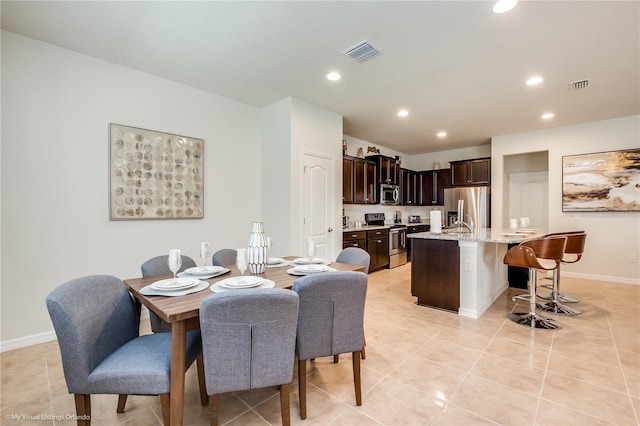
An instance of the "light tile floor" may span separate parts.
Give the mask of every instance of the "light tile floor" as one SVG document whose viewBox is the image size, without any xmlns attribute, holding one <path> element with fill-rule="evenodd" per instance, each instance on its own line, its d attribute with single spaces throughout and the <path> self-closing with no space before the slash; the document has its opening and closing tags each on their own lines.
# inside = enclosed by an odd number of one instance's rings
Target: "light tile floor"
<svg viewBox="0 0 640 426">
<path fill-rule="evenodd" d="M 450 313 L 418 306 L 410 293 L 410 264 L 391 270 L 370 273 L 365 323 L 367 358 L 362 363 L 363 405 L 355 406 L 350 355 L 342 355 L 337 365 L 329 358 L 318 359 L 308 367 L 308 420 L 299 420 L 296 378 L 291 388 L 291 422 L 295 425 L 584 425 L 640 425 L 640 287 L 563 277 L 563 292 L 580 297 L 583 314 L 575 317 L 558 316 L 563 328 L 555 331 L 531 330 L 506 320 L 507 312 L 525 310 L 526 302 L 511 302 L 511 296 L 524 290 L 508 289 L 478 321 Z M 74 413 L 73 397 L 67 393 L 57 343 L 51 342 L 1 354 L 1 425 L 34 424 L 74 424 L 68 417 Z M 220 405 L 220 423 L 231 425 L 280 425 L 278 390 L 270 388 L 222 395 Z M 159 397 L 129 396 L 125 414 L 116 414 L 116 396 L 92 396 L 93 425 L 160 425 L 161 421 Z M 196 371 L 193 366 L 187 373 L 185 425 L 208 425 L 208 409 L 199 405 Z M 148 333 L 146 320 L 141 328 Z"/>
</svg>

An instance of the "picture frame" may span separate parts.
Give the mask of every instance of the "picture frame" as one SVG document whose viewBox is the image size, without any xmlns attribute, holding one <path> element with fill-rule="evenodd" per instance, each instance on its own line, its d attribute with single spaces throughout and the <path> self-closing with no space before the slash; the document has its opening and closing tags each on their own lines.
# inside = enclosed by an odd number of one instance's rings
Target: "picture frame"
<svg viewBox="0 0 640 426">
<path fill-rule="evenodd" d="M 202 219 L 204 215 L 204 140 L 175 134 L 111 123 L 109 123 L 109 214 L 110 220 L 177 219 Z"/>
<path fill-rule="evenodd" d="M 640 211 L 640 148 L 564 156 L 562 160 L 562 212 L 635 212 Z"/>
</svg>

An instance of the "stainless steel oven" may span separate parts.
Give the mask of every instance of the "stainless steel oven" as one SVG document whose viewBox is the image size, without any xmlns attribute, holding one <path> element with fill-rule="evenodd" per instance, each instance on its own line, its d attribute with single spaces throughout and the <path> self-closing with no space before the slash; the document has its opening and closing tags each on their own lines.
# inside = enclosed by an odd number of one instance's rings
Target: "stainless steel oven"
<svg viewBox="0 0 640 426">
<path fill-rule="evenodd" d="M 389 228 L 389 268 L 393 268 L 407 263 L 407 227 L 403 225 L 400 226 L 394 225 Z"/>
</svg>

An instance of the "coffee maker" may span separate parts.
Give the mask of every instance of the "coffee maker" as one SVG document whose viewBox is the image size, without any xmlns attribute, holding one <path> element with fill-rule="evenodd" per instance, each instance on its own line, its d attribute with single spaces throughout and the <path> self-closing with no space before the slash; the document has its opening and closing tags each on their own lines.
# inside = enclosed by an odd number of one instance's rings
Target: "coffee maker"
<svg viewBox="0 0 640 426">
<path fill-rule="evenodd" d="M 402 211 L 398 210 L 396 210 L 394 214 L 394 223 L 397 224 L 401 224 L 402 222 Z"/>
</svg>

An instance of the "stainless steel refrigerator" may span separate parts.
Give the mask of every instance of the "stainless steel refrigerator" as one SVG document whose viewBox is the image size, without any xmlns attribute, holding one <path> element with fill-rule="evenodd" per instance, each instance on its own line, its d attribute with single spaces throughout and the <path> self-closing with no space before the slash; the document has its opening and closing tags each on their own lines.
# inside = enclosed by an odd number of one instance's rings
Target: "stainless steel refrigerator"
<svg viewBox="0 0 640 426">
<path fill-rule="evenodd" d="M 446 223 L 446 227 L 456 227 L 455 223 L 458 219 L 458 213 L 461 206 L 464 215 L 462 219 L 465 223 L 470 224 L 472 219 L 475 229 L 486 228 L 490 228 L 490 195 L 489 187 L 485 186 L 479 186 L 475 187 L 462 187 L 448 188 L 444 190 L 444 200 Z"/>
</svg>

